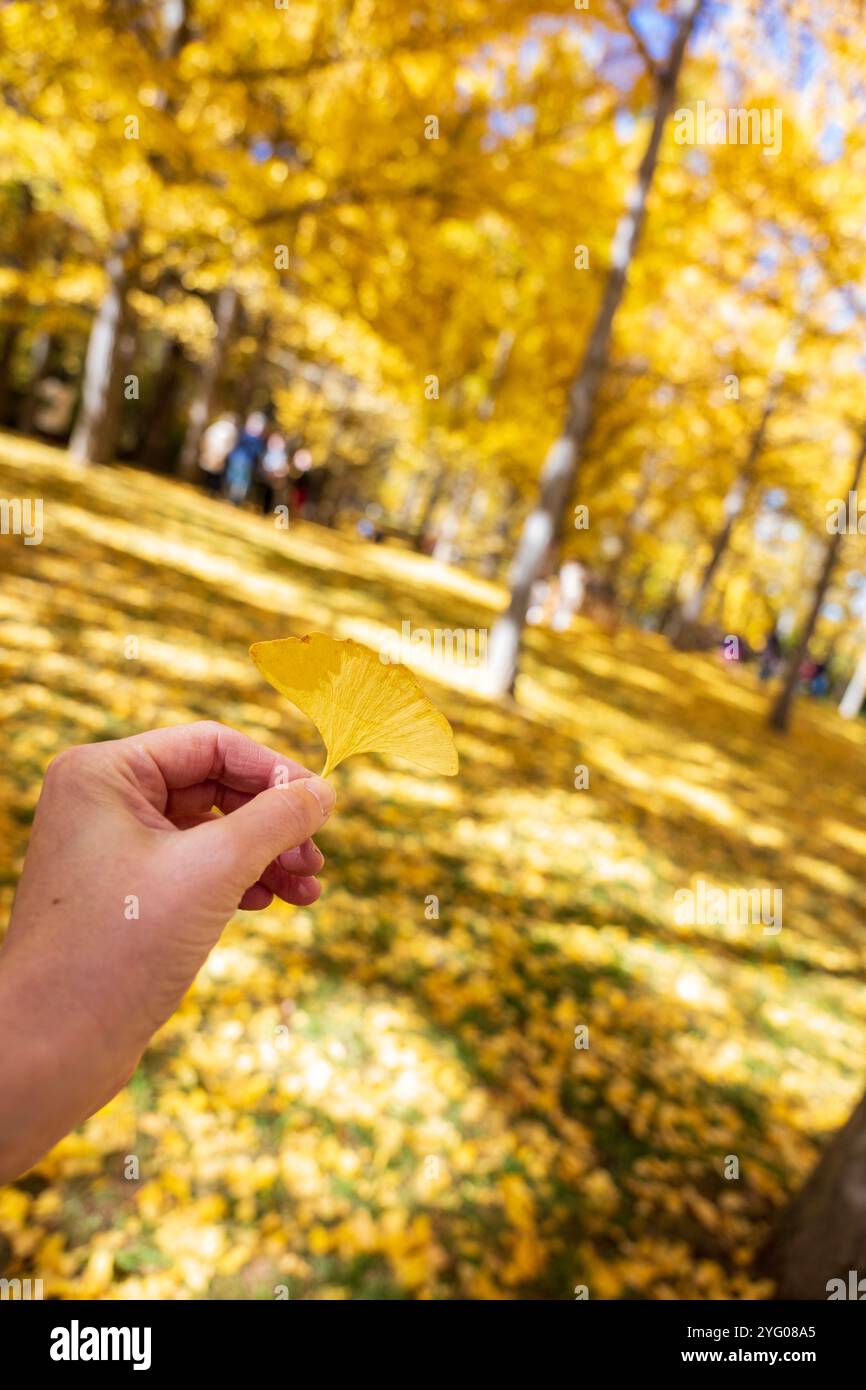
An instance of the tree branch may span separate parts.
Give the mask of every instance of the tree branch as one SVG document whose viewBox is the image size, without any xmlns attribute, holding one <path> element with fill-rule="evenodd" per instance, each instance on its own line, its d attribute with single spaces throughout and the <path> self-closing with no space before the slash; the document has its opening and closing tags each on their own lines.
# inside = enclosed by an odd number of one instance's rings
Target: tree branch
<svg viewBox="0 0 866 1390">
<path fill-rule="evenodd" d="M 658 81 L 662 75 L 662 68 L 649 51 L 644 40 L 631 17 L 628 0 L 614 0 L 615 5 L 649 73 Z"/>
</svg>

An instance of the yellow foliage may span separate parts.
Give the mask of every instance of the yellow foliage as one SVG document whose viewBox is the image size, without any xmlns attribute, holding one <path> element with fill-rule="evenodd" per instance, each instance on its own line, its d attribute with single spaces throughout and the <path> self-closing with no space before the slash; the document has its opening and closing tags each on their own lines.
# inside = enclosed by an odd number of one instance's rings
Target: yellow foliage
<svg viewBox="0 0 866 1390">
<path fill-rule="evenodd" d="M 339 767 L 339 808 L 322 833 L 325 893 L 314 909 L 238 915 L 121 1097 L 50 1152 L 24 1183 L 0 1190 L 0 1234 L 10 1275 L 44 1277 L 48 1293 L 70 1298 L 271 1298 L 281 1284 L 296 1298 L 568 1298 L 585 1282 L 592 1298 L 744 1298 L 770 1293 L 748 1270 L 777 1206 L 813 1163 L 817 1136 L 844 1120 L 861 1085 L 851 1061 L 866 1051 L 866 958 L 860 913 L 866 734 L 810 703 L 788 743 L 764 736 L 762 690 L 748 671 L 720 673 L 710 657 L 685 657 L 650 635 L 624 629 L 613 639 L 581 620 L 571 633 L 534 632 L 520 704 L 496 705 L 461 685 L 444 662 L 423 674 L 461 744 L 461 777 L 428 785 L 372 754 Z M 396 614 L 453 627 L 455 602 L 477 629 L 490 624 L 502 590 L 402 551 L 363 545 L 306 524 L 279 538 L 263 519 L 217 506 L 185 487 L 126 469 L 76 470 L 56 451 L 4 436 L 0 442 L 0 492 L 45 497 L 45 544 L 4 549 L 0 707 L 7 735 L 0 790 L 13 871 L 21 869 L 27 823 L 45 766 L 62 745 L 215 715 L 307 763 L 320 758 L 316 733 L 261 681 L 246 654 L 270 612 L 299 636 L 317 626 L 374 648 L 392 632 Z M 785 926 L 776 938 L 672 921 L 673 894 L 712 866 L 720 883 L 763 881 L 785 853 Z M 573 790 L 573 764 L 591 748 L 592 790 Z M 724 1156 L 742 1155 L 739 1181 L 724 1179 Z M 141 1180 L 124 1177 L 126 1156 L 139 1156 Z M 123 654 L 130 631 L 141 640 L 136 662 Z M 11 904 L 12 876 L 0 883 L 3 909 Z M 588 1028 L 589 1048 L 575 1048 L 577 1026 Z M 428 896 L 439 897 L 439 917 L 424 916 Z"/>
</svg>

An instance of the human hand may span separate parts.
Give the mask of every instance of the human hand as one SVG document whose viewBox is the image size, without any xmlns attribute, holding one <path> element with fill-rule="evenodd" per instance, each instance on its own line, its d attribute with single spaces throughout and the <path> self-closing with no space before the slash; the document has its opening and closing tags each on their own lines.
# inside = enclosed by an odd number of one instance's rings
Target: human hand
<svg viewBox="0 0 866 1390">
<path fill-rule="evenodd" d="M 335 800 L 333 788 L 300 766 L 223 725 L 203 722 L 65 750 L 48 768 L 0 962 L 0 1181 L 22 1171 L 62 1135 L 103 1104 L 128 1081 L 148 1040 L 175 1010 L 236 907 L 265 908 L 275 895 L 298 906 L 314 903 L 322 890 L 315 876 L 325 860 L 310 838 L 326 820 Z"/>
</svg>

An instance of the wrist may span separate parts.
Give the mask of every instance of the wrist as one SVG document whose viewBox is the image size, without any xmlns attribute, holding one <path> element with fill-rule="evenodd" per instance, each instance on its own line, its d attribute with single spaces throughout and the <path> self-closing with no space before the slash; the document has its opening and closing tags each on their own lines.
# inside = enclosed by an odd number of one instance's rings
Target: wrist
<svg viewBox="0 0 866 1390">
<path fill-rule="evenodd" d="M 60 1138 L 102 1106 L 126 1083 L 138 1059 L 120 1062 L 93 1019 L 69 997 L 69 983 L 52 977 L 59 972 L 49 963 L 37 963 L 6 946 L 0 953 L 0 1182 L 9 1181 L 37 1162 Z"/>
</svg>

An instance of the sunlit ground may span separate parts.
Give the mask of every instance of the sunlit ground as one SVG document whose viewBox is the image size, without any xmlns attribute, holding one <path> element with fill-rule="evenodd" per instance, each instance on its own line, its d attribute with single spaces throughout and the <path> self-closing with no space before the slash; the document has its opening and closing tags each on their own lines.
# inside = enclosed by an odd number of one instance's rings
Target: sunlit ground
<svg viewBox="0 0 866 1390">
<path fill-rule="evenodd" d="M 866 744 L 863 727 L 804 701 L 788 740 L 767 735 L 762 723 L 767 695 L 750 672 L 671 652 L 662 640 L 623 630 L 614 640 L 582 621 L 566 636 L 533 631 L 518 706 L 499 708 L 472 691 L 466 672 L 423 667 L 423 682 L 455 726 L 461 776 L 442 781 L 366 756 L 335 773 L 340 807 L 319 838 L 327 858 L 324 896 L 315 910 L 238 914 L 180 1012 L 155 1040 L 127 1091 L 14 1187 L 0 1190 L 0 1253 L 8 1275 L 43 1277 L 46 1297 L 271 1298 L 279 1286 L 292 1298 L 572 1298 L 579 1283 L 595 1298 L 735 1298 L 767 1292 L 747 1271 L 775 1207 L 809 1170 L 820 1135 L 842 1122 L 860 1092 L 866 1043 L 866 944 L 859 901 L 866 836 Z M 0 496 L 45 498 L 45 540 L 39 547 L 2 537 L 0 843 L 10 845 L 0 888 L 5 921 L 45 763 L 62 746 L 205 716 L 223 720 L 319 768 L 322 748 L 313 727 L 266 686 L 246 656 L 250 641 L 320 629 L 374 643 L 408 619 L 414 628 L 489 627 L 500 591 L 428 560 L 303 525 L 288 534 L 179 485 L 124 469 L 78 471 L 58 453 L 7 436 L 0 441 Z M 673 895 L 701 878 L 719 887 L 783 888 L 783 928 L 676 926 Z M 575 765 L 589 766 L 590 789 L 574 790 Z M 126 1155 L 139 1156 L 141 1180 L 124 1178 Z M 574 1048 L 575 1026 L 589 1026 L 589 1050 Z M 739 1158 L 739 1179 L 724 1178 L 728 1155 Z M 424 916 L 431 894 L 439 899 L 439 919 Z"/>
</svg>

